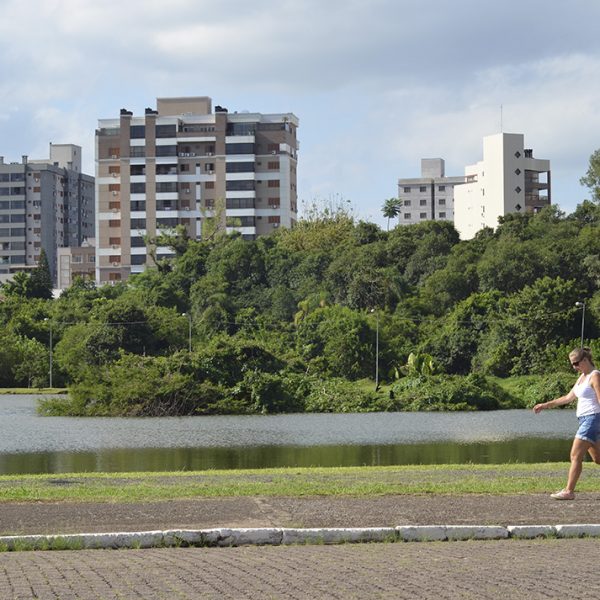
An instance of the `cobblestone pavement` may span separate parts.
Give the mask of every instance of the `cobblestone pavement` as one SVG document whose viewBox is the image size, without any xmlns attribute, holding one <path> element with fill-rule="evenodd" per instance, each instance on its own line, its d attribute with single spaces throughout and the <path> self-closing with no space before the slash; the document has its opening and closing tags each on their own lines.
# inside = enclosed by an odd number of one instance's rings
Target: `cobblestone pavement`
<svg viewBox="0 0 600 600">
<path fill-rule="evenodd" d="M 600 571 L 597 564 L 599 541 L 592 539 L 523 540 L 420 543 L 390 543 L 319 546 L 151 549 L 145 550 L 106 550 L 0 553 L 0 597 L 4 600 L 89 600 L 284 599 L 375 599 L 380 598 L 409 599 L 474 599 L 521 598 L 530 600 L 554 598 L 585 599 L 594 597 L 600 586 Z"/>
</svg>

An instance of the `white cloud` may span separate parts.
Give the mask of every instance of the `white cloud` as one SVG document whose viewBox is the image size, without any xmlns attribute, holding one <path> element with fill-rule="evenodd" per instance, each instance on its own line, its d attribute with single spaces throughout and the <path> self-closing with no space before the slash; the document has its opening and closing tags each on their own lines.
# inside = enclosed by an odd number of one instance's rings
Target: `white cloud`
<svg viewBox="0 0 600 600">
<path fill-rule="evenodd" d="M 395 193 L 397 178 L 418 175 L 421 156 L 442 156 L 453 175 L 481 157 L 481 136 L 499 131 L 501 104 L 505 131 L 521 131 L 538 156 L 552 160 L 554 186 L 568 190 L 576 202 L 586 195 L 577 184 L 599 139 L 600 39 L 596 33 L 600 4 L 574 0 L 567 5 L 540 0 L 492 2 L 432 0 L 425 10 L 420 0 L 229 0 L 127 0 L 32 0 L 0 0 L 3 15 L 0 24 L 0 155 L 46 154 L 48 141 L 77 142 L 91 156 L 96 119 L 115 116 L 121 106 L 139 112 L 159 95 L 209 95 L 230 109 L 296 113 L 301 121 L 300 197 L 337 193 L 356 202 L 358 210 L 371 215 L 382 201 Z"/>
</svg>

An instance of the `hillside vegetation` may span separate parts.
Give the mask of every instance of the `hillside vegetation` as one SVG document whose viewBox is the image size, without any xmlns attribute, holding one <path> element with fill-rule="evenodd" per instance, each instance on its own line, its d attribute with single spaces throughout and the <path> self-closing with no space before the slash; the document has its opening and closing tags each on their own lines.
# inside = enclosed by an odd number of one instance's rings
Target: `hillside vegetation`
<svg viewBox="0 0 600 600">
<path fill-rule="evenodd" d="M 54 386 L 68 385 L 69 397 L 44 402 L 48 414 L 143 415 L 319 411 L 488 409 L 527 405 L 547 395 L 563 393 L 574 381 L 566 353 L 580 343 L 582 311 L 574 303 L 585 301 L 585 338 L 599 357 L 598 328 L 600 313 L 600 205 L 586 201 L 569 216 L 550 206 L 537 214 L 513 214 L 502 218 L 496 230 L 484 229 L 472 240 L 461 242 L 452 223 L 430 221 L 383 231 L 372 223 L 358 222 L 341 207 L 315 208 L 294 228 L 249 242 L 236 235 L 215 236 L 209 241 L 193 241 L 177 230 L 149 242 L 173 247 L 175 258 L 164 260 L 124 284 L 100 287 L 79 280 L 54 301 L 22 279 L 3 286 L 0 307 L 0 386 L 47 386 L 51 331 Z M 378 337 L 379 377 L 384 393 L 363 382 L 374 377 Z M 507 377 L 521 377 L 511 386 L 502 385 Z"/>
</svg>

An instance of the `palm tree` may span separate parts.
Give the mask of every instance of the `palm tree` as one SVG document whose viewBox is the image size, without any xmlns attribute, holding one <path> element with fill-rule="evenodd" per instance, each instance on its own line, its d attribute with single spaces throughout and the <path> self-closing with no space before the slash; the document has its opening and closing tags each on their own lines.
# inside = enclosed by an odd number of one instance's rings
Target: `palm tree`
<svg viewBox="0 0 600 600">
<path fill-rule="evenodd" d="M 388 198 L 384 203 L 382 210 L 383 216 L 388 218 L 387 225 L 387 229 L 389 232 L 389 223 L 391 218 L 397 217 L 400 213 L 401 204 L 401 200 L 397 198 Z"/>
</svg>

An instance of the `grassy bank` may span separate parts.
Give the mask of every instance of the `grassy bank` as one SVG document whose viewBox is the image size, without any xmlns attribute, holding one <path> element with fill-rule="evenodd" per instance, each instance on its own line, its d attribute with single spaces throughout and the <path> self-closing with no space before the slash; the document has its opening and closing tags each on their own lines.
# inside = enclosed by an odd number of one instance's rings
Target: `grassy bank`
<svg viewBox="0 0 600 600">
<path fill-rule="evenodd" d="M 371 496 L 397 494 L 508 494 L 545 493 L 563 486 L 568 466 L 565 462 L 537 464 L 397 466 L 390 467 L 304 468 L 160 473 L 88 474 L 0 476 L 0 502 L 37 502 L 41 501 L 98 502 L 135 502 L 229 496 L 284 496 L 293 497 L 317 495 L 330 496 Z M 584 491 L 600 491 L 600 479 L 585 477 L 585 471 L 595 467 L 586 464 L 579 490 Z"/>
<path fill-rule="evenodd" d="M 48 394 L 52 395 L 61 394 L 65 394 L 68 392 L 67 388 L 18 388 L 0 388 L 0 395 L 5 394 Z"/>
</svg>

